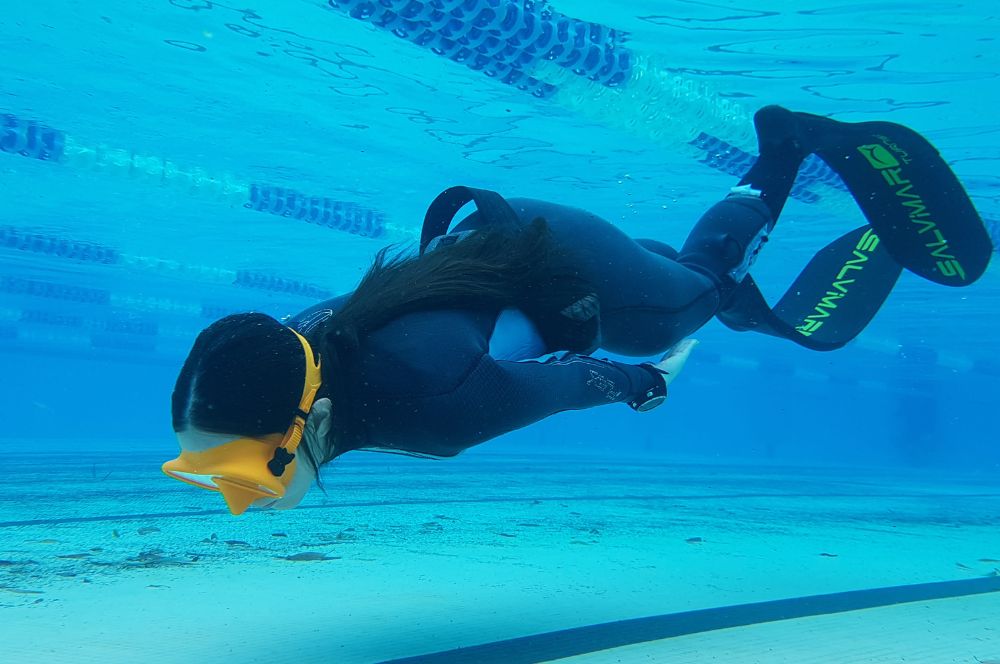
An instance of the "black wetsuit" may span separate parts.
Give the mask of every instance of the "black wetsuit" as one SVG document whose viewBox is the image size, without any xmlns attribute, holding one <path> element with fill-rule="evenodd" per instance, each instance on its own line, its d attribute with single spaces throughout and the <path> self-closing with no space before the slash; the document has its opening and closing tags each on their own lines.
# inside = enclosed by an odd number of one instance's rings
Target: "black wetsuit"
<svg viewBox="0 0 1000 664">
<path fill-rule="evenodd" d="M 530 321 L 508 309 L 498 325 L 499 311 L 437 310 L 404 315 L 368 336 L 362 343 L 358 393 L 352 395 L 356 411 L 352 417 L 362 430 L 360 448 L 380 448 L 438 456 L 452 456 L 469 447 L 559 412 L 633 400 L 664 380 L 648 367 L 575 354 L 543 360 L 533 359 L 565 349 L 547 347 Z M 663 352 L 708 321 L 718 310 L 723 297 L 733 284 L 723 271 L 733 266 L 703 255 L 717 239 L 694 231 L 680 254 L 660 241 L 632 239 L 610 223 L 584 210 L 531 199 L 508 199 L 522 224 L 543 217 L 572 269 L 594 287 L 601 304 L 602 349 L 626 355 L 649 356 Z M 722 201 L 702 220 L 701 227 L 733 222 L 720 217 L 735 216 L 736 222 L 758 229 L 771 219 L 759 198 Z M 342 305 L 347 295 L 309 308 L 287 322 L 306 336 Z M 470 231 L 490 222 L 477 213 L 460 222 L 454 232 Z"/>
<path fill-rule="evenodd" d="M 582 277 L 599 299 L 600 348 L 625 355 L 650 356 L 664 351 L 717 315 L 728 327 L 770 334 L 816 350 L 837 349 L 855 337 L 875 315 L 904 267 L 938 283 L 968 286 L 985 272 L 992 249 L 985 226 L 958 180 L 930 143 L 908 128 L 886 122 L 845 123 L 769 105 L 754 116 L 761 155 L 729 196 L 709 209 L 692 230 L 680 252 L 654 240 L 632 240 L 613 225 L 585 211 L 541 201 L 511 198 L 508 206 L 475 200 L 480 209 L 500 210 L 507 223 L 528 223 L 539 217 L 546 220 L 559 249 L 560 270 Z M 358 440 L 352 449 L 370 447 L 446 456 L 562 411 L 635 400 L 663 379 L 653 368 L 575 354 L 545 361 L 533 359 L 563 350 L 541 340 L 552 336 L 515 310 L 493 311 L 434 310 L 402 316 L 361 340 L 357 385 L 350 388 L 350 415 Z M 840 176 L 871 224 L 851 231 L 821 250 L 772 309 L 747 271 L 782 210 L 804 156 L 815 152 Z M 307 337 L 345 301 L 341 298 L 310 307 L 289 322 Z M 424 236 L 445 234 L 450 219 L 430 214 L 438 203 L 452 216 L 466 199 L 447 198 L 450 191 L 478 191 L 459 187 L 445 192 L 430 206 Z M 458 224 L 455 234 L 497 221 L 477 212 Z"/>
</svg>

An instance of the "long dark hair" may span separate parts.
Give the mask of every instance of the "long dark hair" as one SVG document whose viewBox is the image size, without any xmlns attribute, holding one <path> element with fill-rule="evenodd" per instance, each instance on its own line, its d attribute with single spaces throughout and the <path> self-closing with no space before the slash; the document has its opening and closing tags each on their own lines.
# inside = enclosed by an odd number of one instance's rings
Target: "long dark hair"
<svg viewBox="0 0 1000 664">
<path fill-rule="evenodd" d="M 323 464 L 345 452 L 366 444 L 363 433 L 352 419 L 354 386 L 359 375 L 359 351 L 367 336 L 391 321 L 410 313 L 438 308 L 498 310 L 524 302 L 546 280 L 554 250 L 547 224 L 540 218 L 526 225 L 498 224 L 475 231 L 456 243 L 420 255 L 390 246 L 379 251 L 354 292 L 341 309 L 309 335 L 318 343 L 324 361 L 324 393 L 333 403 L 333 426 L 322 450 L 316 450 L 318 463 Z"/>
<path fill-rule="evenodd" d="M 421 255 L 392 246 L 381 250 L 345 305 L 307 337 L 322 359 L 323 386 L 318 397 L 329 397 L 333 404 L 333 425 L 320 450 L 302 447 L 315 468 L 348 451 L 364 445 L 363 433 L 352 419 L 352 399 L 359 376 L 358 353 L 367 335 L 402 315 L 435 308 L 499 310 L 522 302 L 544 283 L 554 248 L 546 223 L 540 219 L 524 226 L 496 224 L 474 232 L 458 242 Z M 205 431 L 250 436 L 286 431 L 300 399 L 306 364 L 302 347 L 290 329 L 263 313 L 229 315 L 205 329 L 197 338 L 176 382 L 172 403 L 173 428 L 179 432 L 191 425 Z"/>
</svg>

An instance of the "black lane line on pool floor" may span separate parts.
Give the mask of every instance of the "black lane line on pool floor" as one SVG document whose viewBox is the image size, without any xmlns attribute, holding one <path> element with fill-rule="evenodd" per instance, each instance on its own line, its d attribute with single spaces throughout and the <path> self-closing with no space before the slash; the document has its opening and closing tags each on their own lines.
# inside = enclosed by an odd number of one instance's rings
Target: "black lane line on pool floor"
<svg viewBox="0 0 1000 664">
<path fill-rule="evenodd" d="M 619 647 L 718 630 L 807 617 L 841 613 L 908 603 L 969 596 L 1000 591 L 1000 577 L 981 578 L 858 590 L 712 608 L 590 625 L 410 657 L 388 660 L 381 664 L 526 664 L 576 656 Z"/>
<path fill-rule="evenodd" d="M 320 505 L 299 505 L 295 511 L 318 510 L 339 510 L 354 507 L 485 504 L 498 503 L 522 503 L 532 501 L 569 503 L 578 502 L 671 501 L 685 501 L 747 499 L 796 499 L 805 498 L 818 499 L 841 498 L 885 499 L 1000 498 L 1000 493 L 886 493 L 882 494 L 845 492 L 817 493 L 749 493 L 710 494 L 594 495 L 572 496 L 535 496 L 439 499 L 423 499 L 358 501 Z M 107 514 L 87 516 L 43 518 L 0 521 L 0 528 L 16 528 L 28 526 L 74 524 L 100 522 L 122 522 L 127 521 L 229 515 L 228 509 L 200 510 L 122 514 Z M 250 513 L 269 511 L 254 510 Z"/>
</svg>

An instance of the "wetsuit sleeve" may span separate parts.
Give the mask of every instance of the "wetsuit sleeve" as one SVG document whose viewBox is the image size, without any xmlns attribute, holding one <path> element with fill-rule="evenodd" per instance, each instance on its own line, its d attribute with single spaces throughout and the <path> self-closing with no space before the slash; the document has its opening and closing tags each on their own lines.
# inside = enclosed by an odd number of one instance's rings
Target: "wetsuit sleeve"
<svg viewBox="0 0 1000 664">
<path fill-rule="evenodd" d="M 528 425 L 562 411 L 585 409 L 609 403 L 628 402 L 650 389 L 660 380 L 652 371 L 641 366 L 577 355 L 542 362 L 528 361 L 502 361 L 485 354 L 463 382 L 451 394 L 438 396 L 427 414 L 432 416 L 432 421 L 447 423 L 435 435 L 435 447 L 441 446 L 436 453 L 450 455 L 497 436 Z"/>
</svg>

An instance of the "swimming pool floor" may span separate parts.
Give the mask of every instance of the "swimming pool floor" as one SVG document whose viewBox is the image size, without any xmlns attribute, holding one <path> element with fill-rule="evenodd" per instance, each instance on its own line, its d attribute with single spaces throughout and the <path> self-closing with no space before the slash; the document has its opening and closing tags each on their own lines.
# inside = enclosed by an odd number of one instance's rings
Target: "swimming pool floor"
<svg viewBox="0 0 1000 664">
<path fill-rule="evenodd" d="M 229 662 L 540 661 L 562 653 L 573 662 L 977 662 L 1000 658 L 1000 592 L 1000 545 L 1000 489 L 987 477 L 946 477 L 932 474 L 671 464 L 654 462 L 480 455 L 440 462 L 368 455 L 340 463 L 327 477 L 327 497 L 316 491 L 299 510 L 229 516 L 211 496 L 158 477 L 158 456 L 55 458 L 13 462 L 10 490 L 0 500 L 0 637 L 11 662 Z M 702 631 L 663 640 L 652 627 L 680 616 L 734 616 L 741 608 L 702 612 L 803 597 L 952 581 L 960 596 L 975 587 L 980 594 L 831 613 L 837 604 L 826 598 L 812 608 L 819 615 Z"/>
</svg>

